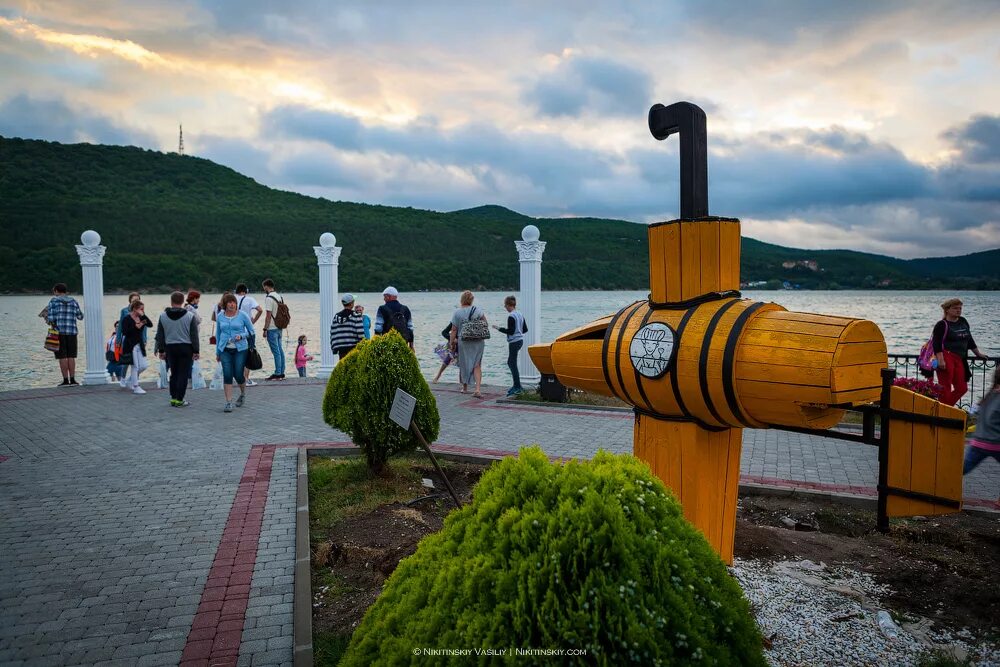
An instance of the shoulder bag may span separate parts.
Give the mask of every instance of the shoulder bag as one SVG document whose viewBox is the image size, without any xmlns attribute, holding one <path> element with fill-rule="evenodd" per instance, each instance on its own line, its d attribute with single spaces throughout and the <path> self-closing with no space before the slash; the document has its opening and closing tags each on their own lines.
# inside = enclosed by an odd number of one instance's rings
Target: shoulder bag
<svg viewBox="0 0 1000 667">
<path fill-rule="evenodd" d="M 473 315 L 475 311 L 475 307 L 471 307 L 469 315 L 469 319 L 461 324 L 460 333 L 461 340 L 466 341 L 472 341 L 485 340 L 491 337 L 488 324 L 484 319 L 473 319 Z"/>
<path fill-rule="evenodd" d="M 51 352 L 58 352 L 60 348 L 59 334 L 57 329 L 53 326 L 49 326 L 47 335 L 44 344 L 44 349 Z"/>
</svg>

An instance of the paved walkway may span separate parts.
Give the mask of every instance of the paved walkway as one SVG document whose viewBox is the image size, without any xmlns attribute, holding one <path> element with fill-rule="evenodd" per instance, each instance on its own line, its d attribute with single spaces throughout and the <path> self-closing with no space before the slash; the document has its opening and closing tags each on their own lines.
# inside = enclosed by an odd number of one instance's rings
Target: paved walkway
<svg viewBox="0 0 1000 667">
<path fill-rule="evenodd" d="M 347 437 L 323 424 L 320 412 L 322 383 L 294 380 L 251 388 L 247 405 L 230 415 L 222 414 L 222 392 L 194 391 L 190 409 L 169 409 L 164 390 L 137 397 L 114 387 L 0 392 L 0 665 L 88 664 L 129 665 L 223 664 L 258 665 L 291 664 L 296 453 L 300 445 L 347 441 Z M 540 443 L 551 456 L 588 457 L 600 447 L 616 452 L 631 452 L 631 414 L 502 404 L 472 399 L 446 387 L 435 388 L 442 419 L 440 450 L 472 448 L 512 452 L 522 445 Z M 747 430 L 744 437 L 742 481 L 873 495 L 877 465 L 875 448 L 787 432 Z M 1000 466 L 989 460 L 965 479 L 968 504 L 990 506 L 1000 487 Z"/>
</svg>

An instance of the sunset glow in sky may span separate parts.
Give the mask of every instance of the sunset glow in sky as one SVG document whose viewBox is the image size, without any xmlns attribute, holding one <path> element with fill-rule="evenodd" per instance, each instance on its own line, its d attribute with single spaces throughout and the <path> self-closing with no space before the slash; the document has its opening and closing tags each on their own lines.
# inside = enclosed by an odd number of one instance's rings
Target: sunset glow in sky
<svg viewBox="0 0 1000 667">
<path fill-rule="evenodd" d="M 955 255 L 1000 247 L 1000 2 L 606 2 L 422 3 L 228 0 L 0 2 L 0 136 L 126 145 L 176 151 L 178 123 L 184 124 L 186 152 L 224 164 L 269 186 L 339 200 L 451 210 L 495 203 L 535 217 L 592 216 L 646 222 L 675 218 L 678 212 L 677 140 L 654 141 L 645 122 L 650 104 L 689 100 L 708 113 L 710 213 L 742 218 L 747 237 L 806 248 L 847 248 L 905 257 Z"/>
</svg>

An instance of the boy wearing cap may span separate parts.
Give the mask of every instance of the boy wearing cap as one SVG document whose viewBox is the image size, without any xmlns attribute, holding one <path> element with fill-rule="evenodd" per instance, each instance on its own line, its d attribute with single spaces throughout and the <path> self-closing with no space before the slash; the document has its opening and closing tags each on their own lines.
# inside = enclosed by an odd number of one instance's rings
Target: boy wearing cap
<svg viewBox="0 0 1000 667">
<path fill-rule="evenodd" d="M 342 298 L 343 309 L 334 315 L 331 325 L 330 336 L 330 344 L 332 351 L 342 359 L 364 338 L 364 328 L 362 316 L 354 311 L 354 296 L 350 294 L 344 294 Z"/>
<path fill-rule="evenodd" d="M 389 285 L 383 292 L 384 304 L 378 308 L 374 328 L 376 334 L 385 334 L 394 328 L 398 329 L 400 334 L 408 343 L 411 349 L 414 349 L 413 323 L 410 309 L 399 302 L 397 289 Z M 398 327 L 394 325 L 394 315 L 401 315 L 400 319 L 405 321 L 405 330 L 401 330 L 402 324 Z"/>
</svg>

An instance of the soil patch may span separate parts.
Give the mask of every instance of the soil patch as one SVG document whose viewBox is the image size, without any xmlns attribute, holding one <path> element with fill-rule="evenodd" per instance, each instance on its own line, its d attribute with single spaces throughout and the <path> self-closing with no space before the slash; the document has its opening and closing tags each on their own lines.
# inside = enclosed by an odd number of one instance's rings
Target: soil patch
<svg viewBox="0 0 1000 667">
<path fill-rule="evenodd" d="M 890 587 L 891 592 L 882 603 L 900 614 L 927 617 L 942 627 L 958 630 L 964 627 L 981 634 L 996 634 L 995 620 L 1000 612 L 1000 591 L 995 576 L 1000 563 L 1000 518 L 966 513 L 959 513 L 935 517 L 892 520 L 888 535 L 875 531 L 876 513 L 830 502 L 761 496 L 740 498 L 736 530 L 735 555 L 739 558 L 776 561 L 805 559 L 831 566 L 842 566 L 870 574 L 877 583 Z M 818 528 L 809 532 L 790 529 L 784 520 Z"/>
<path fill-rule="evenodd" d="M 998 518 L 964 513 L 921 519 L 893 520 L 889 535 L 875 531 L 875 513 L 837 502 L 784 497 L 744 496 L 739 501 L 735 545 L 736 558 L 768 561 L 805 560 L 862 571 L 892 591 L 880 602 L 902 617 L 927 617 L 940 627 L 955 630 L 967 628 L 977 635 L 996 638 L 995 620 L 1000 612 L 1000 593 L 994 576 L 1000 569 L 1000 522 Z M 345 516 L 330 527 L 313 527 L 313 623 L 317 665 L 336 663 L 350 636 L 401 559 L 413 553 L 420 539 L 442 527 L 444 519 L 454 506 L 448 495 L 418 499 L 433 492 L 420 486 L 420 478 L 429 478 L 441 492 L 445 487 L 430 463 L 410 462 L 408 481 L 400 481 L 401 498 Z M 471 489 L 486 468 L 481 465 L 448 463 L 446 471 L 463 502 L 471 500 Z"/>
</svg>

